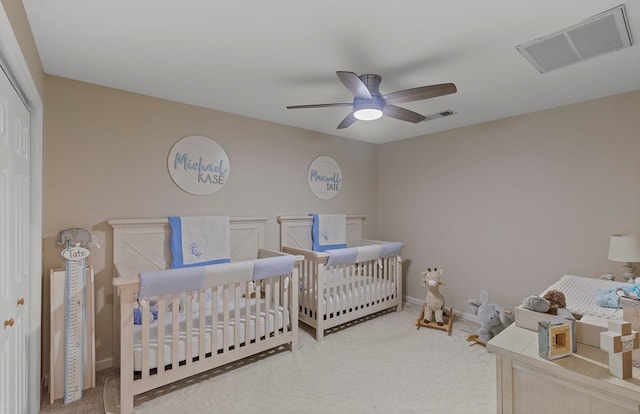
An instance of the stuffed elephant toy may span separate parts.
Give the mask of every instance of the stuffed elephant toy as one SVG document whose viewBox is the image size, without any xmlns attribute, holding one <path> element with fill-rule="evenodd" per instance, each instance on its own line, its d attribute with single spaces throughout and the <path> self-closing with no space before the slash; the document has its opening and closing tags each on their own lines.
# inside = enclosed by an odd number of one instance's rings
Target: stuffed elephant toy
<svg viewBox="0 0 640 414">
<path fill-rule="evenodd" d="M 70 228 L 59 232 L 58 237 L 56 243 L 58 245 L 62 245 L 66 244 L 68 246 L 73 244 L 78 243 L 83 247 L 87 247 L 89 244 L 93 244 L 97 245 L 97 241 L 95 237 L 86 230 L 81 228 Z"/>
<path fill-rule="evenodd" d="M 470 299 L 469 304 L 477 316 L 480 323 L 480 327 L 478 331 L 478 338 L 485 344 L 491 339 L 498 334 L 513 322 L 513 316 L 507 313 L 500 307 L 497 304 L 489 302 L 482 302 L 476 299 Z"/>
</svg>

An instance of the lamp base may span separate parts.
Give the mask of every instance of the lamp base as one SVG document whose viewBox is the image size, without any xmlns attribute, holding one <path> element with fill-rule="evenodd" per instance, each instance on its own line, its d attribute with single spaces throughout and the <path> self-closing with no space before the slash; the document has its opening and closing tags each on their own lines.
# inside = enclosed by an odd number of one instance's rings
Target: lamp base
<svg viewBox="0 0 640 414">
<path fill-rule="evenodd" d="M 634 283 L 636 277 L 635 273 L 635 269 L 631 262 L 627 262 L 623 267 L 624 271 L 623 276 L 626 281 L 630 283 Z"/>
</svg>

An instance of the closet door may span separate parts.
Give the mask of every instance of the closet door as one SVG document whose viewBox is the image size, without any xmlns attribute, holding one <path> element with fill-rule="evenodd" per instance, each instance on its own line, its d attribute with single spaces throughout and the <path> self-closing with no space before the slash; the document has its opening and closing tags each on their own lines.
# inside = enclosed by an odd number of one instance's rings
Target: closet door
<svg viewBox="0 0 640 414">
<path fill-rule="evenodd" d="M 26 413 L 28 408 L 29 372 L 28 360 L 30 323 L 31 320 L 29 298 L 31 252 L 30 227 L 31 197 L 29 112 L 15 91 L 4 71 L 0 70 L 0 320 L 4 321 L 0 332 L 0 413 Z"/>
</svg>

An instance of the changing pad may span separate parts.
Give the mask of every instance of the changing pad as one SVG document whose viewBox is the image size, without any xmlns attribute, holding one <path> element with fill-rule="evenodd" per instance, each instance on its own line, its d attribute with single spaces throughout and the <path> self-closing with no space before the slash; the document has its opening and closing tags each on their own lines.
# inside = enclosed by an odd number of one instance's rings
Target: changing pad
<svg viewBox="0 0 640 414">
<path fill-rule="evenodd" d="M 567 309 L 574 314 L 585 315 L 607 319 L 622 319 L 622 309 L 609 308 L 601 307 L 596 304 L 595 294 L 598 289 L 605 290 L 614 289 L 620 287 L 628 287 L 629 283 L 619 282 L 615 282 L 607 280 L 590 278 L 572 275 L 564 275 L 561 279 L 548 287 L 542 294 L 554 289 L 558 290 L 564 293 L 567 305 Z"/>
</svg>

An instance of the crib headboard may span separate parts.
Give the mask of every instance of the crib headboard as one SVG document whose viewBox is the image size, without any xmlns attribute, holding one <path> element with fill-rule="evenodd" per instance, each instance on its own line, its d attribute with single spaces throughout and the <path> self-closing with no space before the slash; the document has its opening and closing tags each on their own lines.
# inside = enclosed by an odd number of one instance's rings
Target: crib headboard
<svg viewBox="0 0 640 414">
<path fill-rule="evenodd" d="M 113 275 L 117 276 L 135 276 L 141 272 L 165 269 L 170 268 L 172 258 L 169 245 L 171 230 L 167 217 L 162 218 L 122 219 L 114 219 L 108 220 L 108 224 L 113 228 L 113 259 L 116 266 L 116 272 L 123 272 L 125 269 L 127 274 Z M 257 259 L 259 249 L 264 247 L 264 229 L 267 218 L 263 217 L 230 217 L 230 257 L 232 261 Z"/>
<path fill-rule="evenodd" d="M 312 234 L 313 217 L 308 215 L 303 216 L 279 216 L 277 218 L 280 228 L 280 249 L 284 246 L 309 250 L 313 249 Z M 362 229 L 363 223 L 366 218 L 364 215 L 346 215 L 346 223 L 347 245 L 350 247 L 359 246 L 362 239 Z"/>
</svg>

